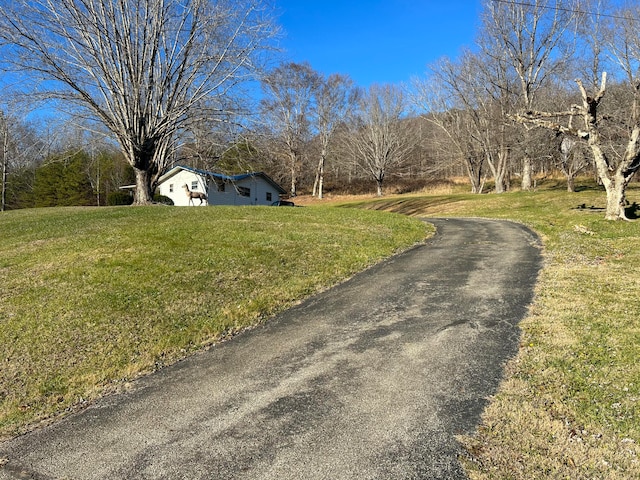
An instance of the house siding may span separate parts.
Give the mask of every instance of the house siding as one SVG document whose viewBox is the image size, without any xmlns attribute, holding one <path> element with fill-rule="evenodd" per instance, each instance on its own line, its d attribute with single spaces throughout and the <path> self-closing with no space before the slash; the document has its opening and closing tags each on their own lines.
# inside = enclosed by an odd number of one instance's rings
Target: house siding
<svg viewBox="0 0 640 480">
<path fill-rule="evenodd" d="M 206 193 L 206 184 L 202 176 L 187 170 L 179 170 L 177 173 L 166 179 L 158 186 L 158 192 L 162 195 L 171 198 L 175 206 L 189 206 L 189 200 L 183 187 L 186 183 L 190 190 Z M 194 205 L 199 206 L 200 200 L 194 198 Z M 197 189 L 193 190 L 192 186 L 193 182 L 197 182 Z M 203 202 L 201 206 L 206 206 L 208 202 Z M 173 185 L 173 191 L 171 191 L 171 185 Z"/>
<path fill-rule="evenodd" d="M 239 206 L 262 205 L 270 205 L 279 199 L 279 195 L 284 191 L 261 174 L 253 174 L 230 177 L 215 175 L 215 179 L 209 174 L 183 167 L 176 167 L 175 172 L 171 171 L 162 179 L 157 189 L 160 194 L 171 198 L 175 206 L 189 206 L 189 200 L 183 187 L 186 183 L 192 191 L 191 185 L 196 182 L 198 188 L 194 191 L 205 192 L 209 199 L 202 205 L 232 205 Z M 240 195 L 240 191 L 249 192 L 249 196 Z M 195 205 L 199 205 L 199 199 L 194 199 Z"/>
<path fill-rule="evenodd" d="M 279 191 L 263 178 L 258 176 L 253 176 L 235 182 L 227 181 L 224 182 L 224 191 L 218 191 L 218 182 L 209 181 L 209 198 L 208 200 L 210 205 L 234 205 L 238 206 L 261 205 L 270 205 L 279 198 Z M 249 189 L 250 196 L 246 197 L 239 194 L 238 190 L 243 188 Z M 271 193 L 271 201 L 267 200 L 267 193 Z"/>
</svg>

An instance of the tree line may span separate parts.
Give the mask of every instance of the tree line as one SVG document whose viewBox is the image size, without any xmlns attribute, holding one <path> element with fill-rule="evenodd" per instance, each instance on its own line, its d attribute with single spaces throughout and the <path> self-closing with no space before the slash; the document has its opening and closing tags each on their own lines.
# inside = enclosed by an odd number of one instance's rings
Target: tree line
<svg viewBox="0 0 640 480">
<path fill-rule="evenodd" d="M 1 186 L 2 194 L 1 211 L 12 209 L 57 206 L 100 206 L 120 203 L 121 186 L 130 185 L 134 179 L 132 170 L 120 153 L 110 142 L 106 142 L 100 136 L 90 135 L 77 127 L 61 125 L 56 125 L 58 132 L 47 135 L 42 127 L 5 113 L 0 113 L 0 139 L 2 146 L 0 157 L 3 173 Z"/>
<path fill-rule="evenodd" d="M 544 159 L 554 156 L 556 168 L 566 175 L 569 190 L 573 188 L 576 175 L 590 167 L 607 192 L 606 219 L 625 219 L 625 190 L 640 166 L 640 119 L 638 105 L 640 90 L 640 42 L 637 32 L 640 25 L 640 6 L 605 0 L 578 0 L 572 1 L 534 0 L 523 2 L 492 0 L 485 3 L 475 48 L 464 51 L 457 60 L 443 59 L 432 66 L 427 77 L 415 83 L 415 89 L 431 120 L 451 141 L 465 165 L 474 191 L 481 191 L 488 170 L 498 193 L 508 190 L 514 175 L 520 179 L 522 189 L 532 189 L 536 172 L 542 172 Z"/>
<path fill-rule="evenodd" d="M 428 66 L 425 75 L 403 85 L 356 86 L 346 74 L 322 74 L 307 63 L 280 62 L 273 68 L 273 40 L 278 31 L 277 21 L 262 1 L 154 0 L 112 2 L 105 0 L 18 1 L 0 2 L 0 38 L 4 51 L 2 67 L 22 80 L 12 94 L 65 109 L 71 119 L 81 119 L 88 132 L 101 131 L 111 159 L 120 158 L 135 183 L 135 204 L 149 203 L 159 176 L 177 163 L 229 173 L 263 169 L 288 189 L 291 197 L 303 192 L 322 197 L 327 188 L 359 193 L 364 186 L 382 196 L 389 180 L 414 186 L 454 177 L 467 177 L 472 192 L 507 192 L 517 181 L 520 189 L 533 189 L 539 177 L 562 171 L 571 191 L 579 174 L 590 172 L 607 192 L 607 218 L 625 218 L 626 188 L 640 166 L 640 78 L 639 7 L 612 0 L 484 0 L 476 41 L 454 58 L 443 58 Z M 37 186 L 35 173 L 27 183 L 24 170 L 42 170 L 59 179 L 97 164 L 95 145 L 43 154 L 36 137 L 43 136 L 9 115 L 6 107 L 0 120 L 3 143 L 3 206 L 35 205 L 35 201 L 10 204 L 16 192 Z M 87 172 L 82 182 L 70 181 L 92 198 L 105 195 Z"/>
</svg>

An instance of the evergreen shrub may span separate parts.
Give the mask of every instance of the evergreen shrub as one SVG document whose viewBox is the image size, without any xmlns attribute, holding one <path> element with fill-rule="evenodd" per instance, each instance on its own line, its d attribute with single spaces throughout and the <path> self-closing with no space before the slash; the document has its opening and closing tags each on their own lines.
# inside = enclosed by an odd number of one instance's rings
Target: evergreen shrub
<svg viewBox="0 0 640 480">
<path fill-rule="evenodd" d="M 113 191 L 108 194 L 107 199 L 107 206 L 130 205 L 133 203 L 133 198 L 128 192 L 118 191 Z"/>
<path fill-rule="evenodd" d="M 173 206 L 174 204 L 173 200 L 170 198 L 166 196 L 158 194 L 154 194 L 153 201 L 156 203 Z"/>
</svg>

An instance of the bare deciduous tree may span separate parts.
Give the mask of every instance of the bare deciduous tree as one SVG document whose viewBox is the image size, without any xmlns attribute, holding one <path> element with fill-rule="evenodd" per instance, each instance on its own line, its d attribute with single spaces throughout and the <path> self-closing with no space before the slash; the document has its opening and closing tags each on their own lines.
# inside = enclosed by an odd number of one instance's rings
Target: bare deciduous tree
<svg viewBox="0 0 640 480">
<path fill-rule="evenodd" d="M 623 84 L 627 87 L 629 93 L 624 117 L 615 119 L 622 127 L 619 132 L 626 132 L 626 144 L 621 155 L 609 154 L 602 132 L 604 128 L 600 108 L 607 89 L 607 74 L 603 73 L 600 82 L 589 92 L 580 79 L 576 80 L 580 94 L 581 103 L 573 105 L 561 112 L 526 111 L 516 116 L 519 121 L 532 123 L 585 141 L 592 153 L 598 176 L 606 191 L 607 203 L 605 218 L 612 220 L 626 219 L 626 188 L 635 174 L 640 168 L 640 78 L 637 73 L 640 63 L 640 41 L 637 32 L 640 27 L 640 7 L 634 6 L 617 9 L 614 15 L 607 15 L 608 27 L 601 30 L 609 33 L 592 42 L 599 55 L 603 48 L 608 52 L 618 70 L 624 78 Z M 605 23 L 605 18 L 598 18 L 600 22 Z"/>
<path fill-rule="evenodd" d="M 288 160 L 291 182 L 290 193 L 294 197 L 297 193 L 297 181 L 298 171 L 302 162 L 304 148 L 310 137 L 310 130 L 311 112 L 315 93 L 320 81 L 320 75 L 307 63 L 288 63 L 280 66 L 269 73 L 262 81 L 265 96 L 262 101 L 262 105 L 266 119 L 276 137 L 283 146 L 284 154 Z"/>
<path fill-rule="evenodd" d="M 467 50 L 457 63 L 444 59 L 434 67 L 434 73 L 440 80 L 451 97 L 453 107 L 463 110 L 466 116 L 466 127 L 468 131 L 468 140 L 480 145 L 484 159 L 494 177 L 494 188 L 496 193 L 503 193 L 508 190 L 510 158 L 513 141 L 513 129 L 505 122 L 504 117 L 513 107 L 512 82 L 503 59 L 487 57 L 481 53 L 475 54 Z"/>
<path fill-rule="evenodd" d="M 612 161 L 611 157 L 607 155 L 601 141 L 598 110 L 606 91 L 606 73 L 603 73 L 601 82 L 598 91 L 594 94 L 589 95 L 580 80 L 576 80 L 582 99 L 582 105 L 574 105 L 568 110 L 560 112 L 544 112 L 530 111 L 514 116 L 519 121 L 533 123 L 540 126 L 582 139 L 586 140 L 592 152 L 598 175 L 605 188 L 607 196 L 607 204 L 605 218 L 611 220 L 626 219 L 626 189 L 633 176 L 640 168 L 640 85 L 635 85 L 635 91 L 633 109 L 634 114 L 625 153 L 618 161 Z M 577 115 L 584 123 L 580 126 L 576 126 L 572 123 Z M 566 124 L 556 122 L 557 118 L 568 119 Z"/>
<path fill-rule="evenodd" d="M 561 159 L 560 160 L 560 169 L 567 179 L 567 192 L 575 192 L 575 180 L 578 175 L 588 167 L 590 163 L 587 156 L 585 156 L 582 150 L 581 145 L 577 140 L 569 136 L 563 136 L 560 146 Z"/>
<path fill-rule="evenodd" d="M 45 143 L 36 137 L 35 130 L 28 123 L 21 119 L 0 109 L 0 146 L 1 174 L 0 211 L 5 211 L 10 203 L 8 196 L 11 189 L 12 173 L 23 169 L 30 165 L 36 164 L 41 158 L 45 149 Z"/>
<path fill-rule="evenodd" d="M 494 1 L 488 0 L 483 18 L 484 24 L 479 43 L 484 55 L 498 62 L 505 62 L 516 77 L 519 87 L 520 105 L 523 110 L 535 109 L 537 92 L 561 73 L 571 58 L 573 37 L 567 34 L 574 21 L 575 15 L 573 5 L 565 0 L 561 3 L 557 0 L 533 0 L 526 2 L 512 0 Z M 527 190 L 532 187 L 532 159 L 529 152 L 524 152 L 522 171 L 522 188 Z"/>
<path fill-rule="evenodd" d="M 321 81 L 315 94 L 315 101 L 314 122 L 320 142 L 320 154 L 313 187 L 312 195 L 323 199 L 324 175 L 330 140 L 340 122 L 344 120 L 348 110 L 355 103 L 357 90 L 353 88 L 353 82 L 346 75 L 334 74 Z"/>
<path fill-rule="evenodd" d="M 446 77 L 452 71 L 445 66 L 449 61 L 442 59 L 439 64 L 442 68 L 434 67 L 434 71 L 427 79 L 414 79 L 413 84 L 413 102 L 420 108 L 426 110 L 425 119 L 436 127 L 440 133 L 440 142 L 437 136 L 433 142 L 432 148 L 441 144 L 442 155 L 453 156 L 455 162 L 462 162 L 464 166 L 471 185 L 472 193 L 482 193 L 486 177 L 484 170 L 486 156 L 483 149 L 483 144 L 478 137 L 477 123 L 478 118 L 475 111 L 470 111 L 467 103 L 458 98 L 458 93 Z"/>
<path fill-rule="evenodd" d="M 1 194 L 0 211 L 5 211 L 6 207 L 6 202 L 7 182 L 9 166 L 9 157 L 12 144 L 11 137 L 9 131 L 9 124 L 4 113 L 0 111 L 0 155 L 2 156 L 1 189 Z"/>
<path fill-rule="evenodd" d="M 34 86 L 33 92 L 45 98 L 64 102 L 104 124 L 118 142 L 124 156 L 134 169 L 136 176 L 135 204 L 146 204 L 152 201 L 152 187 L 166 168 L 169 155 L 182 131 L 194 117 L 212 118 L 233 108 L 229 96 L 235 86 L 255 73 L 257 56 L 273 32 L 273 25 L 259 0 L 55 0 L 9 0 L 0 2 L 0 40 L 5 46 L 3 63 L 28 77 Z"/>
<path fill-rule="evenodd" d="M 417 142 L 417 137 L 411 130 L 411 124 L 402 121 L 407 107 L 403 91 L 392 85 L 372 85 L 361 97 L 359 104 L 359 112 L 357 118 L 352 122 L 350 134 L 347 138 L 347 145 L 353 156 L 363 169 L 369 173 L 376 183 L 378 196 L 383 196 L 383 185 L 386 174 L 401 163 L 415 146 Z"/>
</svg>

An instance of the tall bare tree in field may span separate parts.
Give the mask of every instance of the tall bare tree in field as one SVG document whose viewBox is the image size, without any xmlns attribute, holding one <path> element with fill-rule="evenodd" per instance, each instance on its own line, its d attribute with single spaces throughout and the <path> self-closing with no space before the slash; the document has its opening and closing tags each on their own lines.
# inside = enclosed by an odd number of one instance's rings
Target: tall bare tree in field
<svg viewBox="0 0 640 480">
<path fill-rule="evenodd" d="M 498 62 L 506 62 L 517 81 L 520 105 L 523 110 L 531 110 L 536 107 L 537 96 L 542 87 L 558 77 L 566 68 L 572 54 L 573 37 L 571 28 L 575 26 L 575 18 L 576 2 L 572 0 L 531 0 L 526 2 L 514 0 L 487 0 L 483 20 L 483 28 L 478 42 L 484 55 Z M 522 189 L 532 188 L 532 153 L 525 151 L 522 169 Z"/>
<path fill-rule="evenodd" d="M 438 108 L 446 115 L 456 117 L 441 126 L 449 129 L 447 134 L 453 136 L 465 161 L 469 174 L 473 176 L 472 185 L 477 189 L 482 184 L 481 171 L 484 165 L 488 166 L 494 178 L 494 188 L 496 193 L 504 193 L 509 187 L 509 171 L 514 129 L 505 119 L 505 115 L 511 111 L 514 105 L 513 82 L 503 59 L 487 57 L 482 52 L 476 53 L 466 50 L 458 61 L 454 61 L 444 58 L 432 66 L 431 80 L 418 89 L 419 97 L 429 107 L 438 96 L 443 97 Z"/>
<path fill-rule="evenodd" d="M 195 117 L 217 118 L 234 108 L 229 96 L 236 85 L 254 75 L 259 55 L 273 31 L 273 25 L 259 0 L 2 0 L 0 4 L 0 41 L 4 47 L 2 63 L 24 75 L 35 86 L 31 93 L 77 107 L 77 111 L 102 122 L 118 142 L 125 157 L 134 169 L 136 176 L 135 204 L 151 203 L 152 188 L 167 166 L 169 155 L 181 133 Z"/>
<path fill-rule="evenodd" d="M 591 164 L 588 155 L 584 155 L 582 145 L 575 139 L 570 136 L 564 135 L 560 145 L 560 155 L 559 168 L 565 176 L 567 180 L 567 192 L 575 192 L 575 178 Z"/>
<path fill-rule="evenodd" d="M 349 109 L 355 103 L 357 90 L 353 88 L 353 82 L 349 77 L 338 74 L 333 74 L 320 81 L 315 93 L 314 123 L 320 142 L 320 152 L 312 194 L 323 199 L 324 172 L 331 138 L 339 124 L 344 121 Z"/>
<path fill-rule="evenodd" d="M 307 63 L 286 63 L 269 72 L 262 81 L 264 96 L 262 100 L 262 106 L 266 120 L 283 150 L 283 155 L 287 158 L 291 179 L 290 192 L 291 196 L 296 196 L 298 175 L 304 153 L 304 149 L 310 137 L 311 131 L 311 116 L 315 94 L 320 82 L 320 75 Z"/>
<path fill-rule="evenodd" d="M 629 183 L 640 168 L 640 77 L 638 67 L 640 63 L 640 39 L 637 33 L 640 28 L 640 6 L 620 8 L 606 18 L 600 18 L 600 22 L 610 22 L 599 42 L 598 50 L 603 47 L 614 61 L 617 73 L 623 78 L 622 85 L 626 86 L 628 92 L 626 114 L 623 118 L 603 118 L 601 107 L 607 90 L 607 73 L 602 73 L 600 82 L 592 87 L 586 87 L 580 79 L 575 80 L 582 102 L 567 106 L 566 110 L 551 112 L 530 110 L 521 113 L 514 118 L 522 122 L 530 123 L 563 133 L 586 142 L 592 153 L 598 176 L 606 190 L 607 202 L 605 218 L 611 220 L 626 219 L 626 190 Z M 623 153 L 618 156 L 607 148 L 603 132 L 606 122 L 616 121 L 622 128 L 618 130 L 626 132 L 626 142 Z"/>
<path fill-rule="evenodd" d="M 407 107 L 406 99 L 401 89 L 392 85 L 372 85 L 361 97 L 359 103 L 359 113 L 351 124 L 351 132 L 347 139 L 347 147 L 360 166 L 376 181 L 377 195 L 382 197 L 384 179 L 389 172 L 402 163 L 417 143 L 418 139 L 410 124 L 402 121 Z"/>
<path fill-rule="evenodd" d="M 439 156 L 446 158 L 452 163 L 462 163 L 471 184 L 472 193 L 481 193 L 484 185 L 483 170 L 485 157 L 480 144 L 474 135 L 474 130 L 470 112 L 458 103 L 454 96 L 446 87 L 446 83 L 440 75 L 440 71 L 434 71 L 425 78 L 412 78 L 411 100 L 419 109 L 424 111 L 424 119 L 435 127 L 438 133 L 430 142 L 429 148 L 438 150 Z M 446 62 L 443 58 L 439 63 Z"/>
<path fill-rule="evenodd" d="M 0 154 L 2 162 L 1 180 L 0 207 L 0 211 L 5 211 L 7 200 L 7 184 L 9 165 L 10 162 L 9 158 L 13 146 L 13 142 L 9 130 L 9 122 L 4 112 L 0 111 Z"/>
</svg>

